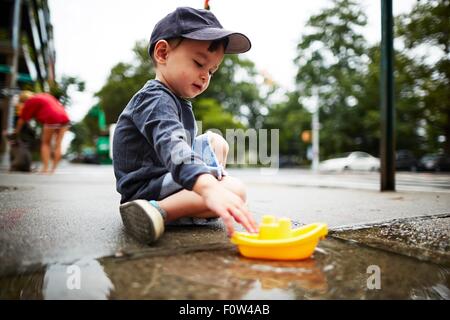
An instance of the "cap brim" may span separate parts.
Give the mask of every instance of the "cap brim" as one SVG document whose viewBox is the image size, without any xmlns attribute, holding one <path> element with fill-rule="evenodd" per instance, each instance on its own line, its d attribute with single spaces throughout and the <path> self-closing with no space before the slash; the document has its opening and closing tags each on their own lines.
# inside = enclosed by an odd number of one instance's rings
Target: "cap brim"
<svg viewBox="0 0 450 320">
<path fill-rule="evenodd" d="M 209 41 L 216 40 L 224 38 L 228 38 L 229 40 L 227 47 L 225 51 L 226 54 L 232 54 L 243 53 L 249 51 L 251 47 L 251 43 L 247 36 L 244 35 L 244 34 L 218 28 L 205 28 L 181 35 L 182 37 L 195 40 L 200 40 Z"/>
</svg>

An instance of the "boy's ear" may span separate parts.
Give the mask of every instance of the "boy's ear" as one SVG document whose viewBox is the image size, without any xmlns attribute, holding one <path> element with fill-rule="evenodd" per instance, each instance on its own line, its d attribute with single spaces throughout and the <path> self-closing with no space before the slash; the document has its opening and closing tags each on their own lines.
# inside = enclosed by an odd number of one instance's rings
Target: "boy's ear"
<svg viewBox="0 0 450 320">
<path fill-rule="evenodd" d="M 167 55 L 170 50 L 170 46 L 168 42 L 165 40 L 160 40 L 156 43 L 154 51 L 154 58 L 158 64 L 165 64 L 165 63 L 167 59 Z"/>
</svg>

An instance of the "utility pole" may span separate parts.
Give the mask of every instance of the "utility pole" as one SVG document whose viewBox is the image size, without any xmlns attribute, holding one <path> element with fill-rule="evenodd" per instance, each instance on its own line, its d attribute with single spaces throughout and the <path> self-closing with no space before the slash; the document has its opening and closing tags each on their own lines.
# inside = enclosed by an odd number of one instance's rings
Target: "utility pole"
<svg viewBox="0 0 450 320">
<path fill-rule="evenodd" d="M 394 69 L 393 28 L 392 0 L 381 0 L 382 37 L 381 48 L 382 57 L 381 58 L 381 75 L 380 79 L 381 107 L 381 133 L 380 150 L 381 172 L 381 180 L 380 191 L 395 191 L 395 116 L 394 93 L 394 78 L 393 73 Z"/>
<path fill-rule="evenodd" d="M 312 139 L 313 137 L 312 150 L 313 155 L 312 168 L 315 173 L 316 172 L 318 171 L 319 163 L 319 125 L 320 127 L 319 118 L 319 109 L 317 104 L 316 110 L 313 112 L 312 123 Z"/>
<path fill-rule="evenodd" d="M 21 14 L 22 0 L 15 0 L 14 6 L 12 36 L 12 48 L 13 52 L 10 71 L 11 75 L 10 80 L 8 86 L 10 90 L 8 94 L 9 95 L 8 106 L 8 128 L 7 126 L 8 133 L 11 133 L 14 128 L 14 116 L 15 110 L 14 101 L 13 97 L 17 88 L 18 63 L 20 51 L 20 36 Z"/>
<path fill-rule="evenodd" d="M 311 125 L 312 131 L 311 130 L 312 136 L 312 163 L 311 168 L 313 172 L 317 172 L 319 168 L 319 153 L 320 155 L 319 146 L 319 133 L 320 129 L 319 114 L 319 89 L 314 88 L 311 96 L 306 98 L 302 98 L 302 103 L 312 115 L 312 121 Z"/>
<path fill-rule="evenodd" d="M 15 102 L 14 97 L 17 93 L 18 64 L 20 51 L 20 36 L 21 16 L 22 0 L 15 0 L 14 3 L 13 19 L 12 24 L 12 40 L 11 38 L 12 55 L 8 58 L 8 62 L 10 65 L 10 72 L 6 82 L 6 88 L 7 104 L 3 105 L 5 109 L 2 115 L 5 115 L 6 121 L 2 120 L 3 124 L 6 124 L 6 128 L 3 128 L 5 131 L 0 133 L 0 139 L 4 139 L 3 134 L 5 133 L 10 134 L 13 132 L 14 128 Z M 9 164 L 9 155 L 10 151 L 9 142 L 5 142 L 5 149 L 0 154 L 0 166 L 6 166 Z"/>
</svg>

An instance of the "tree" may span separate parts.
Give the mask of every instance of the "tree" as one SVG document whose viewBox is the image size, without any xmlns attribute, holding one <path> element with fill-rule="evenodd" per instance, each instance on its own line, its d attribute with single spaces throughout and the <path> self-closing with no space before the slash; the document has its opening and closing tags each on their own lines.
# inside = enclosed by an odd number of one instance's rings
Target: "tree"
<svg viewBox="0 0 450 320">
<path fill-rule="evenodd" d="M 416 89 L 420 94 L 419 105 L 427 125 L 426 130 L 431 150 L 443 149 L 446 154 L 450 155 L 450 36 L 450 0 L 431 0 L 423 2 L 417 2 L 411 13 L 401 15 L 397 22 L 397 30 L 410 54 L 417 60 L 422 61 L 416 71 L 419 82 Z M 428 51 L 423 48 L 433 48 L 434 61 L 429 60 Z M 446 139 L 441 139 L 442 135 Z"/>
<path fill-rule="evenodd" d="M 83 149 L 83 148 L 87 146 L 91 146 L 92 147 L 94 142 L 92 138 L 91 139 L 92 135 L 88 126 L 82 121 L 71 126 L 70 131 L 74 133 L 74 137 L 71 141 L 70 145 L 69 152 L 74 152 L 80 155 Z"/>
<path fill-rule="evenodd" d="M 320 135 L 321 157 L 326 157 L 333 154 L 358 148 L 364 150 L 361 136 L 367 134 L 361 126 L 359 115 L 354 110 L 358 103 L 355 93 L 363 90 L 363 79 L 362 74 L 366 71 L 368 58 L 366 41 L 358 31 L 367 24 L 367 17 L 353 0 L 332 0 L 332 6 L 313 16 L 307 22 L 310 32 L 303 36 L 297 47 L 298 54 L 294 62 L 298 67 L 296 78 L 297 90 L 302 99 L 317 96 L 320 113 L 321 130 Z"/>
<path fill-rule="evenodd" d="M 418 63 L 403 53 L 395 52 L 394 96 L 396 112 L 396 142 L 397 150 L 404 149 L 408 149 L 417 155 L 421 155 L 427 152 L 427 146 L 425 138 L 421 133 L 422 121 L 423 118 L 420 103 L 421 98 L 418 89 L 422 81 L 421 74 L 422 65 Z M 362 132 L 371 134 L 360 134 L 361 144 L 365 150 L 373 154 L 377 154 L 379 149 L 380 135 L 380 105 L 381 101 L 380 96 L 380 71 L 381 57 L 380 44 L 378 43 L 368 50 L 368 55 L 370 60 L 367 72 L 362 75 L 363 81 L 362 90 L 353 92 L 358 102 L 354 109 L 356 116 L 359 120 L 359 125 L 356 127 L 362 128 Z"/>
<path fill-rule="evenodd" d="M 50 93 L 55 97 L 65 106 L 69 106 L 71 103 L 71 98 L 69 92 L 70 89 L 75 87 L 75 91 L 83 92 L 85 88 L 85 82 L 76 77 L 68 76 L 63 76 L 59 82 L 55 82 L 50 88 Z"/>
<path fill-rule="evenodd" d="M 250 127 L 260 128 L 262 126 L 263 118 L 260 110 L 266 106 L 266 102 L 270 96 L 276 89 L 275 84 L 269 81 L 259 74 L 253 62 L 238 55 L 226 55 L 220 67 L 211 80 L 209 88 L 199 98 L 192 100 L 195 107 L 197 99 L 210 98 L 218 101 L 224 110 L 232 114 L 243 121 Z"/>
<path fill-rule="evenodd" d="M 348 0 L 333 0 L 331 7 L 310 18 L 307 25 L 313 30 L 302 38 L 298 46 L 298 55 L 295 61 L 299 68 L 296 78 L 300 98 L 317 96 L 319 101 L 321 129 L 320 134 L 321 158 L 325 158 L 329 155 L 359 149 L 375 155 L 379 154 L 380 130 L 380 97 L 379 79 L 380 69 L 380 44 L 369 47 L 364 39 L 357 31 L 366 24 L 366 18 L 354 1 Z M 395 51 L 395 83 L 396 123 L 397 149 L 408 149 L 419 155 L 436 150 L 437 136 L 446 130 L 448 123 L 449 97 L 447 69 L 448 60 L 442 59 L 432 66 L 404 51 Z M 402 36 L 407 47 L 414 48 L 421 44 L 440 46 L 441 50 L 448 52 L 448 16 L 448 7 L 438 9 L 443 3 L 419 4 L 410 14 L 406 14 L 397 19 L 397 32 Z M 429 26 L 422 29 L 412 24 L 417 20 Z M 439 26 L 431 27 L 432 21 Z M 429 12 L 424 12 L 427 7 Z M 428 134 L 424 135 L 424 129 Z"/>
<path fill-rule="evenodd" d="M 134 61 L 130 63 L 119 62 L 113 67 L 105 84 L 96 95 L 100 100 L 100 104 L 106 115 L 106 119 L 107 123 L 115 123 L 120 114 L 134 94 L 150 79 L 155 77 L 154 69 L 146 49 L 147 43 L 143 41 L 136 43 L 133 49 L 134 55 Z"/>
<path fill-rule="evenodd" d="M 245 128 L 242 123 L 235 119 L 231 113 L 224 111 L 220 104 L 217 100 L 210 98 L 204 98 L 196 100 L 198 101 L 195 104 L 195 112 L 196 120 L 202 122 L 202 131 L 204 132 L 209 129 L 219 129 L 225 137 L 226 129 L 237 128 Z"/>
<path fill-rule="evenodd" d="M 305 109 L 303 105 L 299 103 L 299 92 L 292 92 L 287 94 L 287 101 L 278 103 L 272 106 L 264 122 L 264 127 L 268 129 L 279 129 L 279 150 L 280 154 L 305 160 L 308 143 L 301 140 L 302 131 L 311 130 L 311 115 L 308 110 Z"/>
</svg>

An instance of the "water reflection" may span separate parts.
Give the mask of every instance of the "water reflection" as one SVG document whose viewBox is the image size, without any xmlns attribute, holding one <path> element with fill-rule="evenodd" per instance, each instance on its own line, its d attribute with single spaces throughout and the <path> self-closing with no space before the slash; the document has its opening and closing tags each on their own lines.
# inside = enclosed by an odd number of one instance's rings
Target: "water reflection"
<svg viewBox="0 0 450 320">
<path fill-rule="evenodd" d="M 55 264 L 48 267 L 45 273 L 43 284 L 43 299 L 56 300 L 60 299 L 67 300 L 76 300 L 80 299 L 97 300 L 104 300 L 109 298 L 110 291 L 114 289 L 113 284 L 104 272 L 103 268 L 97 260 L 83 259 L 69 265 L 65 264 Z"/>
<path fill-rule="evenodd" d="M 83 299 L 92 300 L 103 300 L 109 298 L 110 292 L 114 290 L 114 286 L 105 273 L 103 268 L 97 260 L 86 258 L 77 261 L 72 264 L 52 264 L 46 267 L 42 267 L 35 271 L 22 274 L 14 275 L 0 278 L 0 299 L 23 299 L 28 300 L 32 299 L 63 300 L 79 300 Z"/>
<path fill-rule="evenodd" d="M 111 294 L 110 298 L 115 299 L 300 299 L 307 293 L 311 296 L 319 296 L 328 291 L 327 277 L 320 264 L 314 259 L 309 259 L 302 261 L 277 261 L 255 260 L 240 257 L 236 250 L 214 250 L 187 254 L 180 256 L 162 256 L 140 259 L 124 260 L 119 262 L 109 259 L 102 260 L 102 265 L 115 286 L 115 290 Z"/>
<path fill-rule="evenodd" d="M 380 250 L 369 248 L 361 245 L 333 239 L 328 239 L 321 242 L 311 259 L 300 261 L 269 261 L 244 258 L 235 250 L 227 249 L 199 251 L 182 254 L 118 258 L 110 257 L 99 259 L 83 259 L 70 264 L 54 264 L 36 271 L 16 275 L 0 277 L 0 299 L 203 299 L 395 299 L 450 299 L 450 272 L 449 268 Z M 370 275 L 367 271 L 370 265 L 377 265 L 380 271 L 381 288 L 376 290 L 370 289 L 367 284 Z"/>
<path fill-rule="evenodd" d="M 294 288 L 300 288 L 305 291 L 310 292 L 314 292 L 318 294 L 326 292 L 328 288 L 327 280 L 325 275 L 314 259 L 308 259 L 301 261 L 274 261 L 254 260 L 242 258 L 231 268 L 233 275 L 239 278 L 253 280 L 254 283 L 251 289 L 243 295 L 242 299 L 296 299 Z"/>
<path fill-rule="evenodd" d="M 419 300 L 426 299 L 428 300 L 433 299 L 439 299 L 450 300 L 450 270 L 446 269 L 441 269 L 436 275 L 436 282 L 430 285 L 426 284 L 421 287 L 415 288 L 411 290 L 411 299 L 421 299 Z"/>
<path fill-rule="evenodd" d="M 253 286 L 247 293 L 242 296 L 242 300 L 295 300 L 295 294 L 293 290 L 285 289 L 271 288 L 273 289 L 264 288 L 260 281 L 256 281 Z"/>
</svg>

